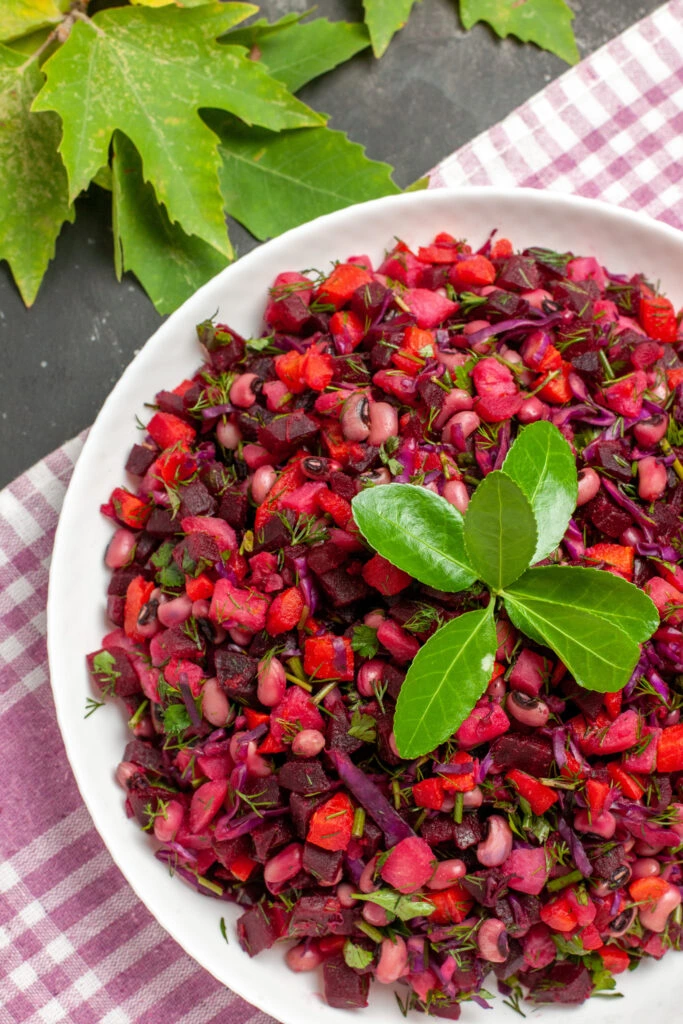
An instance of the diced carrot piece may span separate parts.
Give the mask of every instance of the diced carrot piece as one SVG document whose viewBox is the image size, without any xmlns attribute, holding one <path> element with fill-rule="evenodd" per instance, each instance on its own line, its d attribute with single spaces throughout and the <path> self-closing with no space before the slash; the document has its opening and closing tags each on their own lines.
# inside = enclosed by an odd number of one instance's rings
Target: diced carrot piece
<svg viewBox="0 0 683 1024">
<path fill-rule="evenodd" d="M 577 919 L 572 906 L 566 894 L 564 894 L 550 901 L 541 907 L 540 914 L 541 920 L 549 927 L 555 931 L 566 932 L 572 931 L 577 926 Z"/>
<path fill-rule="evenodd" d="M 436 810 L 440 810 L 443 803 L 444 793 L 444 788 L 442 779 L 438 778 L 429 778 L 421 781 L 413 785 L 412 790 L 412 795 L 416 806 Z"/>
<path fill-rule="evenodd" d="M 134 578 L 129 584 L 126 593 L 124 612 L 124 632 L 128 637 L 137 642 L 144 640 L 137 628 L 137 621 L 142 609 L 149 599 L 154 589 L 154 583 L 146 580 L 141 575 Z"/>
<path fill-rule="evenodd" d="M 268 609 L 266 621 L 266 630 L 272 637 L 293 629 L 299 625 L 304 609 L 304 598 L 300 590 L 296 586 L 279 593 L 273 600 Z"/>
<path fill-rule="evenodd" d="M 334 374 L 334 364 L 332 358 L 329 354 L 320 351 L 314 344 L 305 354 L 303 366 L 303 374 L 306 385 L 316 391 L 323 391 L 332 381 Z"/>
<path fill-rule="evenodd" d="M 328 634 L 306 639 L 304 643 L 304 670 L 308 676 L 315 676 L 316 680 L 327 679 L 337 679 L 350 682 L 354 677 L 354 662 L 350 638 Z"/>
<path fill-rule="evenodd" d="M 240 710 L 245 716 L 249 730 L 254 729 L 263 724 L 269 724 L 270 720 L 270 714 L 268 713 L 261 712 L 246 707 Z"/>
<path fill-rule="evenodd" d="M 467 890 L 457 882 L 447 889 L 429 893 L 429 901 L 434 904 L 435 909 L 429 916 L 430 924 L 440 925 L 459 924 L 467 917 L 473 905 L 473 899 Z"/>
<path fill-rule="evenodd" d="M 185 587 L 187 595 L 193 602 L 197 600 L 207 599 L 211 597 L 213 593 L 215 584 L 206 574 L 203 573 L 195 578 L 186 575 L 186 582 Z"/>
<path fill-rule="evenodd" d="M 462 750 L 458 750 L 450 759 L 450 764 L 467 765 L 471 766 L 471 770 L 467 771 L 462 774 L 444 774 L 443 779 L 443 787 L 444 791 L 464 792 L 469 792 L 475 788 L 475 781 L 474 772 L 478 762 L 472 755 Z"/>
<path fill-rule="evenodd" d="M 307 841 L 327 850 L 333 851 L 344 850 L 348 847 L 351 837 L 354 815 L 354 810 L 352 802 L 346 793 L 338 792 L 314 811 L 310 821 L 307 837 Z"/>
<path fill-rule="evenodd" d="M 449 279 L 458 292 L 472 287 L 478 287 L 493 284 L 496 276 L 496 270 L 492 262 L 482 255 L 474 255 L 453 265 L 449 275 Z"/>
<path fill-rule="evenodd" d="M 495 241 L 494 241 L 491 247 L 491 259 L 503 259 L 508 258 L 513 255 L 513 246 L 511 241 L 506 238 L 501 238 Z"/>
<path fill-rule="evenodd" d="M 614 782 L 629 799 L 636 800 L 640 799 L 645 791 L 645 786 L 634 775 L 627 773 L 617 762 L 610 762 L 607 766 L 608 773 Z"/>
<path fill-rule="evenodd" d="M 572 397 L 572 393 L 568 378 L 573 369 L 571 363 L 563 361 L 559 369 L 559 374 L 544 382 L 543 376 L 536 382 L 535 387 L 542 385 L 537 392 L 538 398 L 546 402 L 553 404 L 564 404 L 570 401 Z M 557 373 L 554 369 L 551 373 Z"/>
<path fill-rule="evenodd" d="M 678 724 L 663 729 L 657 746 L 657 771 L 661 773 L 675 772 L 683 770 L 683 724 Z"/>
<path fill-rule="evenodd" d="M 641 326 L 648 336 L 654 340 L 667 343 L 675 342 L 677 338 L 677 321 L 674 307 L 670 300 L 662 296 L 649 297 L 641 295 L 638 318 Z"/>
<path fill-rule="evenodd" d="M 609 785 L 605 782 L 593 779 L 589 779 L 586 783 L 586 797 L 590 813 L 593 818 L 599 817 L 604 811 L 606 801 L 609 794 Z"/>
<path fill-rule="evenodd" d="M 344 354 L 354 350 L 364 338 L 366 331 L 366 326 L 359 316 L 351 310 L 345 310 L 334 313 L 329 322 L 328 328 L 334 340 L 337 352 Z"/>
<path fill-rule="evenodd" d="M 333 306 L 335 310 L 339 310 L 350 299 L 357 288 L 370 283 L 373 279 L 371 274 L 363 268 L 354 264 L 338 264 L 327 278 L 319 287 L 315 294 L 315 300 L 319 303 Z"/>
<path fill-rule="evenodd" d="M 110 500 L 117 518 L 121 522 L 127 526 L 137 529 L 143 528 L 151 513 L 151 506 L 139 498 L 123 488 L 115 488 L 111 495 Z"/>
<path fill-rule="evenodd" d="M 600 948 L 597 951 L 603 961 L 605 968 L 613 974 L 620 974 L 629 968 L 630 962 L 630 958 L 627 952 L 615 946 L 608 945 Z"/>
<path fill-rule="evenodd" d="M 512 769 L 505 776 L 506 780 L 512 783 L 523 798 L 527 800 L 533 813 L 537 815 L 542 815 L 559 799 L 555 790 L 541 782 L 537 779 L 518 769 Z"/>
<path fill-rule="evenodd" d="M 275 371 L 279 379 L 287 386 L 289 391 L 294 394 L 301 393 L 306 390 L 306 382 L 304 378 L 304 372 L 305 354 L 292 350 L 274 358 Z"/>
<path fill-rule="evenodd" d="M 657 902 L 669 889 L 670 883 L 660 876 L 653 876 L 634 879 L 628 886 L 629 893 L 632 899 L 637 903 L 646 905 L 648 909 L 653 908 Z"/>
<path fill-rule="evenodd" d="M 618 691 L 613 693 L 606 693 L 603 698 L 603 703 L 606 711 L 610 719 L 614 720 L 617 718 L 621 711 L 623 699 L 623 691 Z"/>
<path fill-rule="evenodd" d="M 586 549 L 584 557 L 589 562 L 603 562 L 615 568 L 621 576 L 630 581 L 633 577 L 634 559 L 635 549 L 630 546 L 612 543 L 599 543 Z"/>
<path fill-rule="evenodd" d="M 679 384 L 683 383 L 683 369 L 672 369 L 666 371 L 667 382 L 670 390 L 674 390 Z"/>
<path fill-rule="evenodd" d="M 147 432 L 161 449 L 169 448 L 180 442 L 191 443 L 196 437 L 196 429 L 184 420 L 172 413 L 156 412 L 147 425 Z"/>
<path fill-rule="evenodd" d="M 257 861 L 246 855 L 237 855 L 230 863 L 229 870 L 239 881 L 246 882 L 257 865 Z"/>
</svg>

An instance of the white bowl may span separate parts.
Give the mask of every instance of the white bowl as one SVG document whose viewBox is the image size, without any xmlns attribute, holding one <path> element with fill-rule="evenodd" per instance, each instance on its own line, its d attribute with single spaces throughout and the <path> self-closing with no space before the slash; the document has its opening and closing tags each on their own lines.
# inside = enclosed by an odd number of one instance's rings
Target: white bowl
<svg viewBox="0 0 683 1024">
<path fill-rule="evenodd" d="M 153 856 L 149 837 L 124 817 L 122 793 L 113 778 L 127 738 L 123 715 L 114 702 L 84 721 L 84 704 L 92 691 L 85 665 L 85 653 L 97 648 L 107 625 L 104 613 L 107 577 L 102 558 L 112 527 L 97 510 L 123 478 L 126 454 L 138 436 L 134 417 L 149 418 L 144 406 L 160 388 L 172 388 L 201 364 L 194 325 L 215 313 L 245 336 L 260 334 L 265 293 L 279 271 L 315 267 L 328 269 L 331 261 L 366 252 L 377 262 L 397 235 L 411 245 L 427 244 L 437 232 L 446 230 L 479 246 L 494 226 L 517 247 L 536 245 L 598 257 L 612 272 L 641 272 L 659 282 L 678 307 L 683 303 L 683 234 L 660 223 L 598 202 L 532 190 L 469 189 L 441 189 L 380 199 L 326 216 L 293 230 L 250 253 L 206 284 L 162 325 L 129 366 L 101 409 L 80 457 L 65 500 L 55 540 L 48 601 L 48 648 L 54 699 L 67 753 L 84 801 L 112 857 L 146 907 L 188 953 L 229 988 L 285 1024 L 299 1024 L 314 1015 L 317 1024 L 338 1024 L 345 1019 L 380 1024 L 401 1020 L 391 989 L 373 986 L 368 1009 L 353 1012 L 331 1009 L 317 997 L 321 980 L 314 974 L 295 975 L 284 965 L 283 950 L 276 947 L 252 960 L 239 948 L 232 925 L 239 912 L 232 906 L 200 895 L 175 878 Z M 622 1024 L 643 1019 L 679 1020 L 683 991 L 680 959 L 672 954 L 661 963 L 646 963 L 634 973 L 618 978 L 625 1000 L 594 999 L 571 1012 L 573 1024 Z M 510 1022 L 510 1012 L 498 997 L 494 1009 L 486 1013 L 470 1002 L 463 1005 L 462 1021 Z M 526 1006 L 525 1013 L 545 1022 L 567 1021 L 566 1008 Z M 220 916 L 225 916 L 234 935 L 227 947 L 219 931 Z M 411 1013 L 410 1020 L 425 1021 L 423 1014 Z"/>
</svg>

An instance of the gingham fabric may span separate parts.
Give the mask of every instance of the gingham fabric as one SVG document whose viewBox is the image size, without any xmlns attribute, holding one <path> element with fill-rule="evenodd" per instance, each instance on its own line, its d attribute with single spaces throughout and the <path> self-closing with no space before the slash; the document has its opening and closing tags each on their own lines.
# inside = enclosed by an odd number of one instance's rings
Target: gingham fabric
<svg viewBox="0 0 683 1024">
<path fill-rule="evenodd" d="M 47 576 L 53 536 L 64 493 L 84 440 L 80 437 L 66 444 L 0 493 L 0 743 L 3 768 L 0 795 L 0 1024 L 248 1024 L 266 1024 L 272 1020 L 229 992 L 188 958 L 151 918 L 112 863 L 80 799 L 57 730 L 48 681 L 45 638 Z M 673 0 L 552 84 L 494 128 L 450 156 L 431 173 L 431 186 L 481 184 L 522 185 L 590 195 L 645 212 L 683 228 L 683 0 Z"/>
</svg>

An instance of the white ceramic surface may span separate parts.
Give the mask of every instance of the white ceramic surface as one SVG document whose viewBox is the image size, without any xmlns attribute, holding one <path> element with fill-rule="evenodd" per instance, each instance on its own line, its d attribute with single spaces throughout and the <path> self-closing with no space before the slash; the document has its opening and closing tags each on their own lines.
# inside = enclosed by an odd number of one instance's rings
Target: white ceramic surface
<svg viewBox="0 0 683 1024">
<path fill-rule="evenodd" d="M 59 723 L 78 786 L 95 824 L 114 859 L 141 900 L 184 949 L 225 985 L 285 1024 L 299 1024 L 313 1018 L 317 1024 L 343 1024 L 344 1020 L 375 1024 L 401 1020 L 392 992 L 375 985 L 366 1011 L 333 1010 L 318 999 L 319 980 L 316 974 L 294 975 L 286 967 L 278 947 L 250 961 L 234 938 L 235 907 L 201 896 L 174 877 L 153 856 L 149 837 L 123 815 L 123 796 L 113 777 L 127 738 L 122 711 L 112 703 L 84 721 L 84 704 L 92 692 L 85 665 L 85 653 L 96 648 L 107 627 L 104 611 L 107 575 L 101 558 L 112 530 L 97 508 L 124 478 L 123 466 L 130 446 L 138 439 L 134 416 L 150 417 L 143 404 L 162 388 L 172 388 L 200 364 L 194 325 L 214 313 L 244 335 L 259 335 L 266 291 L 279 271 L 329 267 L 332 260 L 366 252 L 376 261 L 397 235 L 412 245 L 427 244 L 438 231 L 448 231 L 479 246 L 494 226 L 517 247 L 535 244 L 597 257 L 613 272 L 642 272 L 659 282 L 678 307 L 683 303 L 683 234 L 651 220 L 597 202 L 531 190 L 472 188 L 458 191 L 442 189 L 377 200 L 326 216 L 273 240 L 235 263 L 204 286 L 160 327 L 129 366 L 101 409 L 76 467 L 62 510 L 53 554 L 48 605 L 48 645 L 52 684 Z M 527 1016 L 552 1024 L 570 1020 L 575 1024 L 635 1024 L 642 1019 L 679 1020 L 683 1001 L 682 959 L 674 953 L 659 964 L 649 963 L 618 981 L 625 1000 L 593 999 L 578 1009 L 526 1007 Z M 485 1012 L 472 1003 L 464 1004 L 461 1021 L 512 1022 L 511 1011 L 497 999 L 495 1009 Z M 232 939 L 227 947 L 218 929 L 222 914 L 228 921 Z M 409 1019 L 424 1021 L 416 1012 Z"/>
</svg>

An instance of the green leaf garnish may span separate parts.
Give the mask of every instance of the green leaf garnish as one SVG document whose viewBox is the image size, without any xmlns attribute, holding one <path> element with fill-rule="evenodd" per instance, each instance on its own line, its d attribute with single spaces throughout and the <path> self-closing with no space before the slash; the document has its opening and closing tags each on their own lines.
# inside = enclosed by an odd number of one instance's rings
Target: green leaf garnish
<svg viewBox="0 0 683 1024">
<path fill-rule="evenodd" d="M 352 500 L 354 515 L 364 537 L 382 556 L 422 582 L 449 593 L 470 588 L 478 577 L 491 588 L 489 607 L 461 614 L 436 630 L 418 652 L 408 670 L 397 701 L 393 732 L 402 758 L 422 757 L 450 737 L 469 715 L 489 683 L 497 645 L 494 614 L 496 600 L 503 603 L 515 627 L 539 644 L 552 648 L 581 686 L 600 692 L 614 692 L 625 687 L 640 656 L 640 644 L 650 637 L 660 622 L 657 610 L 648 596 L 622 578 L 601 570 L 560 565 L 529 566 L 556 549 L 565 532 L 575 505 L 577 486 L 574 458 L 559 430 L 545 421 L 526 426 L 512 446 L 502 469 L 488 474 L 472 496 L 464 519 L 443 498 L 421 487 L 391 484 L 363 491 Z"/>
<path fill-rule="evenodd" d="M 506 590 L 506 596 L 515 595 L 516 599 L 532 603 L 540 599 L 580 611 L 589 611 L 616 626 L 635 642 L 644 642 L 659 627 L 659 616 L 655 607 L 647 595 L 621 577 L 599 569 L 553 565 L 532 568 L 511 587 Z"/>
<path fill-rule="evenodd" d="M 354 899 L 375 903 L 402 921 L 407 921 L 416 917 L 429 916 L 435 909 L 434 904 L 423 898 L 416 896 L 403 895 L 393 890 L 379 890 L 369 894 L 353 893 Z"/>
<path fill-rule="evenodd" d="M 399 694 L 394 722 L 395 740 L 403 757 L 412 758 L 427 753 L 449 737 L 461 725 L 485 690 L 491 676 L 497 644 L 492 608 L 466 613 L 450 621 L 440 629 L 420 648 L 409 669 Z"/>
<path fill-rule="evenodd" d="M 422 582 L 439 590 L 455 592 L 468 588 L 477 580 L 465 552 L 463 536 L 463 518 L 459 512 L 436 494 L 422 487 L 406 484 L 391 484 L 368 489 L 355 496 L 353 500 L 354 517 L 361 532 L 371 545 L 390 561 Z"/>
<path fill-rule="evenodd" d="M 537 544 L 537 527 L 532 506 L 519 486 L 502 471 L 495 471 L 486 476 L 473 495 L 465 515 L 464 526 L 465 548 L 471 565 L 481 579 L 497 592 L 519 577 L 530 564 Z"/>
<path fill-rule="evenodd" d="M 379 647 L 379 642 L 377 639 L 377 629 L 364 625 L 360 625 L 354 627 L 351 643 L 352 650 L 358 652 L 361 657 L 371 659 L 377 654 Z"/>
<path fill-rule="evenodd" d="M 381 57 L 386 50 L 394 34 L 405 26 L 413 6 L 417 0 L 363 0 L 365 19 L 369 31 L 375 57 Z"/>
<path fill-rule="evenodd" d="M 373 960 L 373 953 L 366 949 L 353 943 L 350 939 L 347 939 L 343 948 L 343 955 L 347 966 L 357 969 L 362 969 L 368 966 Z"/>
<path fill-rule="evenodd" d="M 519 486 L 530 502 L 536 521 L 538 536 L 537 546 L 531 561 L 536 562 L 548 556 L 559 544 L 564 534 L 568 520 L 576 506 L 578 482 L 575 460 L 569 445 L 558 429 L 548 422 L 540 421 L 531 428 L 523 428 L 503 463 L 502 471 Z"/>
<path fill-rule="evenodd" d="M 519 591 L 514 585 L 505 592 L 505 606 L 514 625 L 531 638 L 555 651 L 580 686 L 601 692 L 616 692 L 624 687 L 640 657 L 640 646 L 621 629 L 606 618 L 594 613 L 590 605 L 586 607 L 567 605 L 564 599 L 565 590 L 571 592 L 573 567 L 559 567 L 566 583 L 560 592 L 548 596 L 541 593 L 529 594 L 527 576 L 521 578 Z"/>
<path fill-rule="evenodd" d="M 163 713 L 164 731 L 171 736 L 179 736 L 187 730 L 191 725 L 189 714 L 184 704 L 171 704 Z"/>
</svg>

